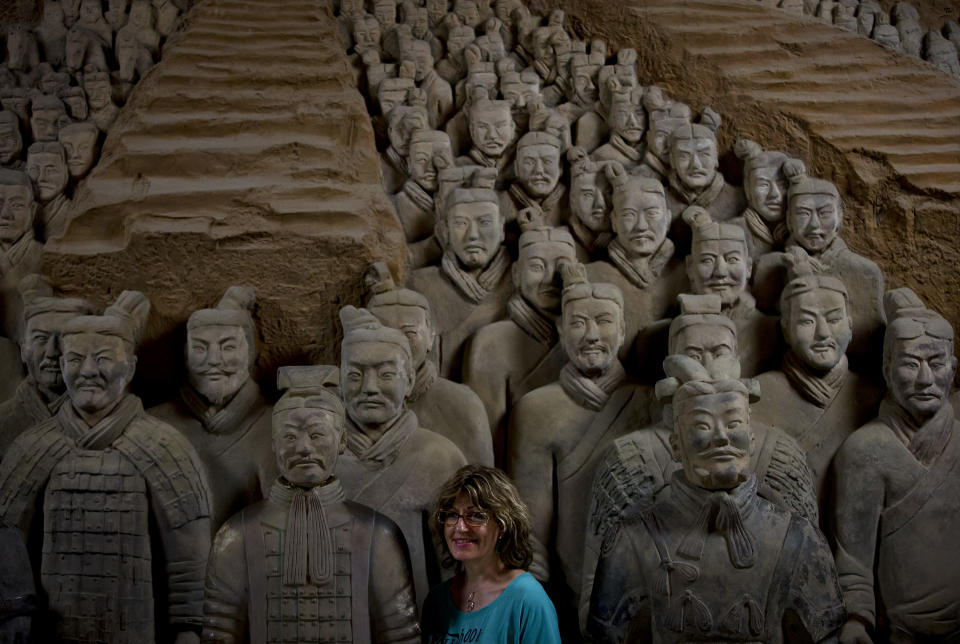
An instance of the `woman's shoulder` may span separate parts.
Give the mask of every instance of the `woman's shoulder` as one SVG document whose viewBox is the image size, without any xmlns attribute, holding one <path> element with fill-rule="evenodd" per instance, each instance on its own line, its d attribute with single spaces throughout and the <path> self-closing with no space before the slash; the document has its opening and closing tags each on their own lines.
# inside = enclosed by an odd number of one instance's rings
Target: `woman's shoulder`
<svg viewBox="0 0 960 644">
<path fill-rule="evenodd" d="M 519 605 L 535 606 L 544 605 L 552 607 L 552 603 L 540 582 L 535 579 L 529 572 L 524 571 L 509 583 L 502 595 L 510 596 L 510 602 Z"/>
</svg>

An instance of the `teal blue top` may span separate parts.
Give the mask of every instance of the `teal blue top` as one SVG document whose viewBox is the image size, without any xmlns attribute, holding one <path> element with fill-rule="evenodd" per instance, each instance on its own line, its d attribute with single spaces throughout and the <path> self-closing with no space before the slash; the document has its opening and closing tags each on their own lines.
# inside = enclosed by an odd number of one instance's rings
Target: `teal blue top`
<svg viewBox="0 0 960 644">
<path fill-rule="evenodd" d="M 422 623 L 423 641 L 427 644 L 510 644 L 517 643 L 540 644 L 561 644 L 556 610 L 540 584 L 526 571 L 512 581 L 491 604 L 470 612 L 460 611 L 452 601 L 450 588 L 452 579 L 430 589 L 422 611 Z"/>
</svg>

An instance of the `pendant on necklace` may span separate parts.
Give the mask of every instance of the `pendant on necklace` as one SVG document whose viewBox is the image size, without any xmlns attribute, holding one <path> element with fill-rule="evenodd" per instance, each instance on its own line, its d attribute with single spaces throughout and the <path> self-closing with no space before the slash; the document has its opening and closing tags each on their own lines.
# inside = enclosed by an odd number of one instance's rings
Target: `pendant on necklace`
<svg viewBox="0 0 960 644">
<path fill-rule="evenodd" d="M 467 598 L 467 602 L 466 611 L 469 612 L 475 609 L 475 603 L 474 599 L 476 592 L 470 592 Z"/>
</svg>

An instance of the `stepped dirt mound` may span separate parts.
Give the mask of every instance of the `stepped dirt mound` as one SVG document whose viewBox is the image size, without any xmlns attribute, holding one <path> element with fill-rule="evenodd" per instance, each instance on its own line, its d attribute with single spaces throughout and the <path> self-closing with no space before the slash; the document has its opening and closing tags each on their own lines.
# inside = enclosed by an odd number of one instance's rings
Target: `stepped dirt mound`
<svg viewBox="0 0 960 644">
<path fill-rule="evenodd" d="M 370 122 L 336 32 L 329 3 L 312 0 L 271 0 L 268 11 L 261 0 L 213 0 L 196 5 L 186 17 L 186 28 L 166 46 L 162 61 L 141 81 L 108 136 L 100 162 L 74 198 L 74 219 L 64 237 L 47 245 L 44 270 L 59 287 L 106 301 L 121 288 L 139 288 L 148 294 L 155 309 L 143 360 L 158 367 L 153 374 L 140 374 L 139 390 L 151 399 L 176 383 L 150 380 L 180 373 L 183 338 L 173 333 L 194 309 L 215 303 L 229 284 L 248 284 L 256 289 L 262 338 L 269 349 L 261 354 L 257 368 L 263 384 L 270 386 L 276 365 L 336 360 L 339 306 L 360 301 L 361 276 L 369 262 L 384 258 L 396 270 L 405 254 L 402 233 L 380 184 L 378 159 Z"/>
</svg>

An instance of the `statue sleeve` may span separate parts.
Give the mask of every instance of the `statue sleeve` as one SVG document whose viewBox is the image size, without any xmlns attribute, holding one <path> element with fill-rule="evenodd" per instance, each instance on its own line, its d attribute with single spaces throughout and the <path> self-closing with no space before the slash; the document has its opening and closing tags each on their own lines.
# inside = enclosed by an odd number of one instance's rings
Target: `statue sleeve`
<svg viewBox="0 0 960 644">
<path fill-rule="evenodd" d="M 586 629 L 586 641 L 596 644 L 611 644 L 629 641 L 647 642 L 652 641 L 650 606 L 646 583 L 639 562 L 639 554 L 627 531 L 632 530 L 645 530 L 641 525 L 628 521 L 610 528 L 604 538 L 594 580 Z"/>
<path fill-rule="evenodd" d="M 55 421 L 51 420 L 36 426 L 20 435 L 12 444 L 0 464 L 0 523 L 19 528 L 26 542 L 30 541 L 29 529 L 33 523 L 33 518 L 41 503 L 41 495 L 53 468 L 70 449 L 56 428 Z"/>
<path fill-rule="evenodd" d="M 248 578 L 243 533 L 243 515 L 234 515 L 218 532 L 213 543 L 207 568 L 203 609 L 204 623 L 202 637 L 203 643 L 242 644 L 247 641 Z"/>
<path fill-rule="evenodd" d="M 770 460 L 765 472 L 761 486 L 772 493 L 781 501 L 778 505 L 808 520 L 813 525 L 819 525 L 819 513 L 812 474 L 803 451 L 795 440 L 784 433 L 778 433 L 770 454 Z"/>
<path fill-rule="evenodd" d="M 370 561 L 369 610 L 373 640 L 377 644 L 409 643 L 416 644 L 420 642 L 420 634 L 409 554 L 405 540 L 398 526 L 389 519 L 382 515 L 375 518 L 371 544 Z"/>
<path fill-rule="evenodd" d="M 794 563 L 789 577 L 792 594 L 786 604 L 787 610 L 793 613 L 813 642 L 822 642 L 836 633 L 844 623 L 846 614 L 838 582 L 833 558 L 825 539 L 818 529 L 801 517 L 793 515 L 789 530 L 797 534 L 796 549 L 786 548 L 781 556 Z M 785 635 L 785 642 L 799 639 L 788 631 Z"/>
<path fill-rule="evenodd" d="M 882 468 L 868 455 L 874 451 L 869 449 L 867 432 L 872 425 L 868 425 L 854 432 L 843 444 L 835 457 L 836 485 L 835 513 L 836 563 L 840 584 L 848 614 L 871 626 L 875 626 L 876 612 L 873 569 L 876 552 L 880 517 L 884 506 L 885 490 Z"/>
</svg>

